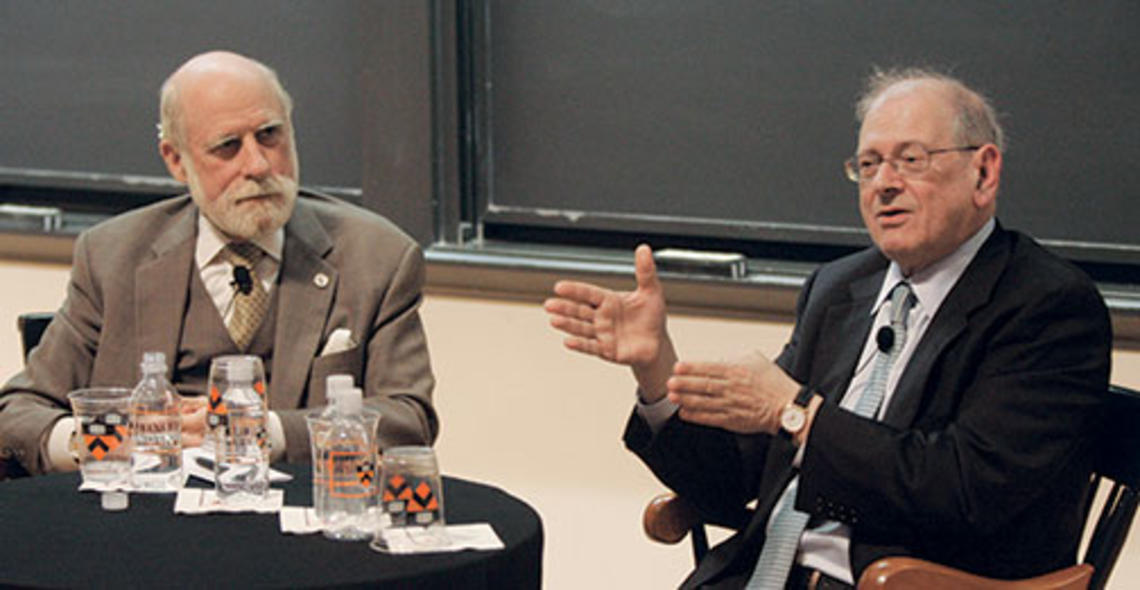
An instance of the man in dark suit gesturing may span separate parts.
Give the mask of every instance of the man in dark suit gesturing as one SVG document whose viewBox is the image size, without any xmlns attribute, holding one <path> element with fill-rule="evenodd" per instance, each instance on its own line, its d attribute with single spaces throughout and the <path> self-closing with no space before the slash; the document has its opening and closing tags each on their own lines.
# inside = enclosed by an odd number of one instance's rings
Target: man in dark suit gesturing
<svg viewBox="0 0 1140 590">
<path fill-rule="evenodd" d="M 298 189 L 299 168 L 291 117 L 292 103 L 271 68 L 234 53 L 216 51 L 193 57 L 170 76 L 162 88 L 160 152 L 172 176 L 189 187 L 190 195 L 172 198 L 121 215 L 83 233 L 77 241 L 66 299 L 23 369 L 0 390 L 0 459 L 15 459 L 31 473 L 74 468 L 66 442 L 73 429 L 65 395 L 72 389 L 91 386 L 131 386 L 139 380 L 138 364 L 144 351 L 160 351 L 169 361 L 171 379 L 183 394 L 204 394 L 211 358 L 222 354 L 252 353 L 264 359 L 269 387 L 269 438 L 273 458 L 305 462 L 311 454 L 302 409 L 325 404 L 324 381 L 329 374 L 349 373 L 364 390 L 366 403 L 381 412 L 380 445 L 433 443 L 439 424 L 430 398 L 434 383 L 419 312 L 424 272 L 422 253 L 416 243 L 384 218 L 338 200 Z M 183 414 L 183 440 L 188 446 L 200 443 L 204 430 L 204 408 Z M 260 311 L 235 303 L 256 292 Z"/>
<path fill-rule="evenodd" d="M 637 404 L 624 439 L 664 483 L 694 502 L 709 518 L 738 525 L 740 532 L 713 550 L 683 584 L 687 587 L 847 587 L 878 556 L 910 554 L 992 577 L 1027 577 L 1074 563 L 1091 469 L 1092 436 L 1100 416 L 1110 365 L 1111 330 L 1104 302 L 1087 277 L 1022 234 L 1004 229 L 994 218 L 1002 167 L 1003 137 L 990 104 L 956 79 L 925 71 L 907 70 L 873 75 L 857 113 L 861 123 L 856 155 L 844 164 L 848 177 L 858 185 L 860 210 L 875 247 L 821 266 L 807 281 L 800 296 L 794 333 L 774 363 L 757 354 L 735 363 L 679 361 L 665 326 L 665 302 L 648 246 L 635 251 L 636 291 L 619 293 L 582 283 L 560 281 L 545 306 L 568 348 L 632 367 L 639 386 Z M 756 499 L 754 517 L 744 506 Z"/>
</svg>

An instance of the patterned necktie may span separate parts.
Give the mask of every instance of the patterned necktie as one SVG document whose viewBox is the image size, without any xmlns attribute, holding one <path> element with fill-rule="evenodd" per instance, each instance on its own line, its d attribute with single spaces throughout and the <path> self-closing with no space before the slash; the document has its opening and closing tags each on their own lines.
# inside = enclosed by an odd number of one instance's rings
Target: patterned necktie
<svg viewBox="0 0 1140 590">
<path fill-rule="evenodd" d="M 247 350 L 268 309 L 269 297 L 267 292 L 254 269 L 265 253 L 257 246 L 249 242 L 229 243 L 224 251 L 226 260 L 235 266 L 235 280 L 233 284 L 235 288 L 233 314 L 227 326 L 229 332 L 238 349 L 243 352 Z M 238 279 L 241 267 L 248 271 L 248 283 Z"/>
<path fill-rule="evenodd" d="M 795 476 L 786 488 L 774 510 L 765 542 L 756 566 L 746 588 L 750 590 L 783 590 L 797 550 L 800 538 L 810 518 L 809 514 L 795 510 L 794 505 L 799 479 Z M 869 382 L 855 409 L 856 414 L 872 418 L 884 396 L 890 368 L 902 349 L 906 336 L 906 315 L 914 302 L 909 285 L 901 283 L 892 290 L 890 328 L 892 336 L 878 339 L 880 346 Z"/>
<path fill-rule="evenodd" d="M 906 325 L 907 315 L 914 302 L 909 285 L 904 282 L 899 284 L 891 291 L 891 306 L 889 330 L 890 337 L 882 329 L 875 335 L 879 348 L 870 378 L 863 394 L 856 404 L 854 411 L 861 416 L 874 418 L 885 395 L 887 382 L 892 366 L 900 354 L 906 339 Z"/>
</svg>

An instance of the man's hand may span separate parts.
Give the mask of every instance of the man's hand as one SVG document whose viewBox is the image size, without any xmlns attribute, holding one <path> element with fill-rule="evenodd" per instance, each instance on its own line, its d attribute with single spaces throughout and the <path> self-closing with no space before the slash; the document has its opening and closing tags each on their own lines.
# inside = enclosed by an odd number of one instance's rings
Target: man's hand
<svg viewBox="0 0 1140 590">
<path fill-rule="evenodd" d="M 544 307 L 550 317 L 550 325 L 568 335 L 563 342 L 568 349 L 632 367 L 649 402 L 664 395 L 664 386 L 676 357 L 666 329 L 666 309 L 664 296 L 649 246 L 641 245 L 635 251 L 636 290 L 627 292 L 617 292 L 587 283 L 560 280 L 554 287 L 556 297 L 545 300 Z"/>
<path fill-rule="evenodd" d="M 779 413 L 795 396 L 800 386 L 779 367 L 760 353 L 754 353 L 737 362 L 678 362 L 674 368 L 674 376 L 667 381 L 669 399 L 680 406 L 679 416 L 686 421 L 721 428 L 740 433 L 752 433 L 761 432 L 773 434 L 779 429 Z"/>
<path fill-rule="evenodd" d="M 207 400 L 205 396 L 194 396 L 192 397 L 183 397 L 180 406 L 180 411 L 182 434 L 182 447 L 200 447 L 205 437 L 206 427 Z"/>
</svg>

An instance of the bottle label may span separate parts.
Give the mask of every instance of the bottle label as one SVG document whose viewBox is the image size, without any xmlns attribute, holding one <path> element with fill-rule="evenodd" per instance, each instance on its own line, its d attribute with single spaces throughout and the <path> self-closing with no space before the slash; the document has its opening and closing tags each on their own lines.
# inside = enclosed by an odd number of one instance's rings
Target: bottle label
<svg viewBox="0 0 1140 590">
<path fill-rule="evenodd" d="M 354 451 L 330 451 L 327 456 L 326 463 L 326 473 L 330 475 L 327 480 L 329 496 L 339 498 L 365 498 L 371 495 L 372 485 L 375 476 L 373 464 L 367 459 L 367 453 Z"/>
</svg>

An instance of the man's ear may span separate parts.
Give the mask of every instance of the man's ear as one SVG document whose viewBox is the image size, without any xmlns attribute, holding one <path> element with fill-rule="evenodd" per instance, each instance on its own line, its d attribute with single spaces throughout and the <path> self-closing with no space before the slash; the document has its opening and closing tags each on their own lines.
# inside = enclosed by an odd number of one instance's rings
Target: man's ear
<svg viewBox="0 0 1140 590">
<path fill-rule="evenodd" d="M 171 176 L 180 183 L 187 184 L 187 177 L 185 167 L 180 150 L 171 141 L 163 138 L 159 143 L 159 148 L 160 154 Z"/>
<path fill-rule="evenodd" d="M 994 144 L 985 144 L 975 154 L 976 178 L 976 184 L 974 196 L 975 203 L 979 208 L 991 205 L 995 201 L 1000 183 L 1000 179 L 1002 164 L 1002 156 L 1000 151 Z"/>
</svg>

